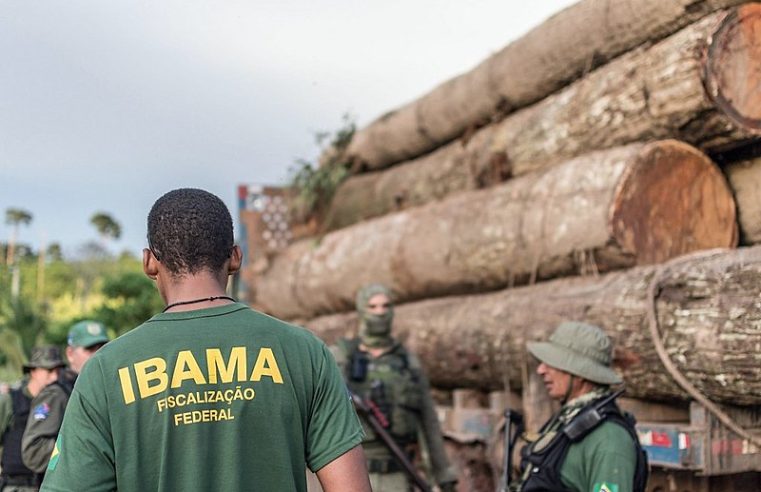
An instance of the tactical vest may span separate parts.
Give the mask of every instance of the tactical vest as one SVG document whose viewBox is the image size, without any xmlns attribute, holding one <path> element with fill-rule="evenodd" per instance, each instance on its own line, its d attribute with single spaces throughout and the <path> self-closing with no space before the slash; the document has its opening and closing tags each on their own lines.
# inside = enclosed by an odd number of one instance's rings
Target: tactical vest
<svg viewBox="0 0 761 492">
<path fill-rule="evenodd" d="M 350 340 L 344 339 L 337 344 L 346 357 L 343 367 L 347 384 L 351 390 L 376 407 L 383 417 L 384 424 L 389 432 L 400 445 L 417 442 L 417 432 L 422 406 L 422 400 L 419 370 L 414 364 L 410 365 L 410 356 L 401 344 L 397 344 L 387 353 L 377 358 L 370 357 L 367 353 L 359 349 L 360 340 L 356 338 Z M 369 431 L 366 440 L 374 440 L 374 435 Z"/>
<path fill-rule="evenodd" d="M 595 429 L 605 422 L 610 421 L 623 427 L 630 435 L 635 445 L 637 459 L 632 492 L 645 492 L 649 472 L 647 456 L 640 444 L 636 433 L 634 417 L 627 413 L 622 413 L 613 399 L 605 402 L 606 398 L 601 398 L 584 407 L 572 420 L 564 425 L 552 436 L 547 436 L 549 443 L 541 438 L 523 448 L 521 466 L 522 476 L 526 477 L 519 488 L 520 492 L 574 492 L 561 482 L 561 468 L 571 445 L 582 440 Z M 552 422 L 548 422 L 543 430 Z M 600 401 L 605 403 L 600 407 Z"/>
<path fill-rule="evenodd" d="M 11 477 L 27 476 L 32 477 L 36 474 L 24 465 L 21 456 L 22 437 L 25 429 L 31 406 L 31 399 L 24 394 L 22 388 L 16 389 L 10 391 L 12 402 L 13 416 L 11 426 L 6 430 L 3 440 L 3 450 L 0 465 L 3 475 Z"/>
</svg>

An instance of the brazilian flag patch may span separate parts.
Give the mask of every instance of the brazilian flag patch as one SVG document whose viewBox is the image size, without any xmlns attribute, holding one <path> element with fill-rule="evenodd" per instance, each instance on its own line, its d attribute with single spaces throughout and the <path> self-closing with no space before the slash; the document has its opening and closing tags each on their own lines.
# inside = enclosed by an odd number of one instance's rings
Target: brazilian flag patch
<svg viewBox="0 0 761 492">
<path fill-rule="evenodd" d="M 61 436 L 59 435 L 57 439 L 48 464 L 47 469 L 49 471 L 55 470 L 56 467 L 59 460 L 61 449 Z"/>
<path fill-rule="evenodd" d="M 595 483 L 593 488 L 593 492 L 618 492 L 619 488 L 618 484 L 607 482 L 601 483 Z"/>
</svg>

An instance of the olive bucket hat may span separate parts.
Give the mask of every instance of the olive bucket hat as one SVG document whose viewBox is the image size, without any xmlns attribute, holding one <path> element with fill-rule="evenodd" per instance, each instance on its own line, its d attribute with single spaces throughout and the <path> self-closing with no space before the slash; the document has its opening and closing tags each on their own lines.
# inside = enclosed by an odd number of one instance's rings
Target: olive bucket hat
<svg viewBox="0 0 761 492">
<path fill-rule="evenodd" d="M 622 382 L 622 378 L 611 368 L 612 348 L 609 337 L 599 328 L 589 324 L 578 322 L 564 322 L 558 326 L 547 342 L 527 342 L 527 348 L 530 353 L 545 364 L 583 378 L 592 382 L 605 385 L 618 384 Z"/>
<path fill-rule="evenodd" d="M 53 369 L 66 366 L 62 358 L 59 348 L 55 346 L 41 346 L 33 348 L 31 354 L 29 362 L 23 365 L 24 372 L 26 373 L 35 368 Z"/>
</svg>

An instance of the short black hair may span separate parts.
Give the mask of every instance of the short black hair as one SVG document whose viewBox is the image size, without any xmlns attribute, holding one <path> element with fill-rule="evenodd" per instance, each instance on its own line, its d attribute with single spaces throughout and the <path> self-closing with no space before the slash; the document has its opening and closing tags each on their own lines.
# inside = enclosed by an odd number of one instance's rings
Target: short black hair
<svg viewBox="0 0 761 492">
<path fill-rule="evenodd" d="M 194 274 L 205 269 L 215 273 L 220 270 L 231 255 L 234 243 L 232 218 L 224 202 L 215 195 L 204 190 L 191 188 L 183 188 L 168 192 L 157 200 L 149 212 L 147 223 L 149 247 L 157 259 L 174 275 Z"/>
</svg>

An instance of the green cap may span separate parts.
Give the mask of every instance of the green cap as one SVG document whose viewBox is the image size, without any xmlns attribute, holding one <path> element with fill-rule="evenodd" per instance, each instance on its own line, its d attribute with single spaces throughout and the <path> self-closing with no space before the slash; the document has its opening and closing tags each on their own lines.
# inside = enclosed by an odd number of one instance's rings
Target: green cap
<svg viewBox="0 0 761 492">
<path fill-rule="evenodd" d="M 611 368 L 612 352 L 612 346 L 609 338 L 599 327 L 579 322 L 564 322 L 559 325 L 547 342 L 527 342 L 527 350 L 542 362 L 548 365 L 598 384 L 608 385 L 622 383 L 622 378 Z"/>
<path fill-rule="evenodd" d="M 25 373 L 35 368 L 39 368 L 52 369 L 65 366 L 59 348 L 55 346 L 41 346 L 32 348 L 30 360 L 23 367 Z"/>
<path fill-rule="evenodd" d="M 68 336 L 68 345 L 74 347 L 90 347 L 97 344 L 102 344 L 108 342 L 109 338 L 106 332 L 105 326 L 101 322 L 90 320 L 85 320 L 77 323 L 71 327 Z"/>
</svg>

